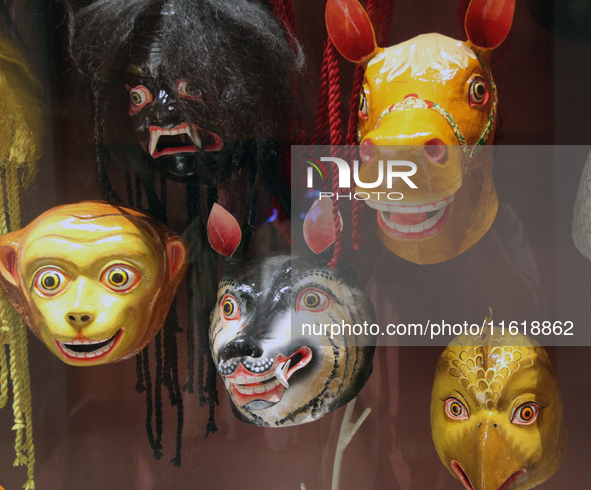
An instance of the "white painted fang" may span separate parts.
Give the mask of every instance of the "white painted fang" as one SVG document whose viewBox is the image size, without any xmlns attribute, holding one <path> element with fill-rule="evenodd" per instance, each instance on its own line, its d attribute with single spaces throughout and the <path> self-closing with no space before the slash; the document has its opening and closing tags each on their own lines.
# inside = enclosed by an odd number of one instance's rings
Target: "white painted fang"
<svg viewBox="0 0 591 490">
<path fill-rule="evenodd" d="M 276 368 L 275 371 L 275 375 L 277 379 L 285 388 L 289 388 L 289 384 L 286 377 L 287 372 L 289 368 L 290 362 L 291 364 L 291 359 L 288 360 L 288 361 L 283 364 L 283 367 L 280 363 Z"/>
<path fill-rule="evenodd" d="M 198 135 L 197 130 L 191 127 L 189 131 L 187 131 L 187 133 L 195 145 L 196 146 L 201 149 L 202 147 L 202 143 Z"/>
<path fill-rule="evenodd" d="M 157 131 L 153 130 L 152 130 L 150 134 L 150 146 L 149 151 L 151 156 L 153 156 L 155 152 L 157 145 L 159 137 Z"/>
</svg>

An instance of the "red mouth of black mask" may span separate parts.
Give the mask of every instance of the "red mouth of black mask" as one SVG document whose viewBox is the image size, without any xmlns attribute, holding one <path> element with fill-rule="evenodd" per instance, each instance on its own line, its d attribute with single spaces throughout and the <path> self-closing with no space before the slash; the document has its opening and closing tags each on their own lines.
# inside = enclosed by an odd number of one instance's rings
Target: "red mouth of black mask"
<svg viewBox="0 0 591 490">
<path fill-rule="evenodd" d="M 216 152 L 222 150 L 223 146 L 223 141 L 217 134 L 204 130 L 193 124 L 183 123 L 169 129 L 156 126 L 149 126 L 150 136 L 148 146 L 149 155 L 154 159 L 164 156 L 174 155 L 186 153 L 211 152 Z"/>
</svg>

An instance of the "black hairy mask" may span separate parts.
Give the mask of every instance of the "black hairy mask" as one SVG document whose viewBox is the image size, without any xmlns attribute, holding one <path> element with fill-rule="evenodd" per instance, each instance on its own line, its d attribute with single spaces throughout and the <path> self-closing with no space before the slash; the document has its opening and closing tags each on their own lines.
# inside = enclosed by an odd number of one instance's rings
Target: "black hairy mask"
<svg viewBox="0 0 591 490">
<path fill-rule="evenodd" d="M 284 31 L 266 6 L 255 0 L 99 0 L 78 11 L 73 20 L 72 54 L 79 68 L 90 81 L 94 97 L 97 144 L 106 146 L 106 153 L 127 167 L 137 170 L 155 169 L 175 180 L 213 186 L 239 170 L 255 147 L 256 141 L 276 139 L 286 127 L 294 110 L 293 80 L 302 63 L 299 55 L 294 55 Z"/>
</svg>

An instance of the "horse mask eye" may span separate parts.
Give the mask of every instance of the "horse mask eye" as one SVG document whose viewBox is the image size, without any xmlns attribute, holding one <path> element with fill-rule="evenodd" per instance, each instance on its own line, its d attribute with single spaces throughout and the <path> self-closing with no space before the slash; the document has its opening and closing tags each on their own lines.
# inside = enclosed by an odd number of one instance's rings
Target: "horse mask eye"
<svg viewBox="0 0 591 490">
<path fill-rule="evenodd" d="M 470 87 L 470 91 L 469 95 L 470 103 L 471 107 L 479 106 L 483 106 L 488 102 L 489 98 L 489 87 L 488 83 L 478 77 L 471 82 Z"/>
</svg>

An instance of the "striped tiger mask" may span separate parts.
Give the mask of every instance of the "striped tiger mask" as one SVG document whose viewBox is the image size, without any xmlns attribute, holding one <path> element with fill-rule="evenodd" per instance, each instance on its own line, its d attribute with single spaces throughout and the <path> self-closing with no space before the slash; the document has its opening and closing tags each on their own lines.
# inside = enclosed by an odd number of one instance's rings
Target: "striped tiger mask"
<svg viewBox="0 0 591 490">
<path fill-rule="evenodd" d="M 312 257 L 271 256 L 246 263 L 228 272 L 219 284 L 216 306 L 211 316 L 210 343 L 214 361 L 229 393 L 234 413 L 243 421 L 264 427 L 281 427 L 311 422 L 336 409 L 354 398 L 366 382 L 371 372 L 374 349 L 371 345 L 374 339 L 347 326 L 376 323 L 374 308 L 353 272 L 342 261 L 336 271 Z"/>
</svg>

